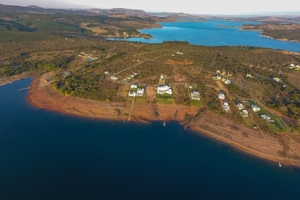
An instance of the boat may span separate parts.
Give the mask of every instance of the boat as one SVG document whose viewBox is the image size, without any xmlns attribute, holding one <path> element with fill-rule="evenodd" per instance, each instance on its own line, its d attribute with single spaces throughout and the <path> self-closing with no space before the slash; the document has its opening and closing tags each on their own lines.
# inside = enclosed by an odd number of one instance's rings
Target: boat
<svg viewBox="0 0 300 200">
<path fill-rule="evenodd" d="M 279 167 L 282 167 L 281 163 L 279 161 L 278 165 L 279 163 Z"/>
<path fill-rule="evenodd" d="M 166 126 L 166 122 L 164 120 L 163 125 L 164 126 Z"/>
</svg>

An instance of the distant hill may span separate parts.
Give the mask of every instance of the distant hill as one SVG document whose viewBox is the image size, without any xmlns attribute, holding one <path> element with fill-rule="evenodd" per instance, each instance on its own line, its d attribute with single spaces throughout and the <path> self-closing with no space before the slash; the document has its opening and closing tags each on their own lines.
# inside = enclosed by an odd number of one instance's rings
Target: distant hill
<svg viewBox="0 0 300 200">
<path fill-rule="evenodd" d="M 38 6 L 34 5 L 30 5 L 25 7 L 21 6 L 8 5 L 0 4 L 0 12 L 24 12 L 33 13 L 56 14 L 72 14 L 95 15 L 100 15 L 111 16 L 116 15 L 133 16 L 143 18 L 150 18 L 157 22 L 162 21 L 162 17 L 165 21 L 173 21 L 184 18 L 191 18 L 195 17 L 195 16 L 183 13 L 169 13 L 165 12 L 159 13 L 150 13 L 143 11 L 145 10 L 131 9 L 122 8 L 102 9 L 97 8 L 85 9 L 50 9 L 42 8 Z"/>
<path fill-rule="evenodd" d="M 0 4 L 0 12 L 25 12 L 32 13 L 30 12 L 36 13 L 55 14 L 61 13 L 64 14 L 70 14 L 74 13 L 83 14 L 87 14 L 88 12 L 80 10 L 75 11 L 62 9 L 47 9 L 43 8 L 33 5 L 27 6 L 25 7 L 21 6 L 9 5 Z"/>
<path fill-rule="evenodd" d="M 130 9 L 120 8 L 104 9 L 92 8 L 94 9 L 86 9 L 84 10 L 91 13 L 107 15 L 117 14 L 121 14 L 137 16 L 144 16 L 148 14 L 146 12 L 142 10 Z"/>
<path fill-rule="evenodd" d="M 42 9 L 42 8 L 35 5 L 30 5 L 26 7 L 28 8 L 41 9 Z"/>
</svg>

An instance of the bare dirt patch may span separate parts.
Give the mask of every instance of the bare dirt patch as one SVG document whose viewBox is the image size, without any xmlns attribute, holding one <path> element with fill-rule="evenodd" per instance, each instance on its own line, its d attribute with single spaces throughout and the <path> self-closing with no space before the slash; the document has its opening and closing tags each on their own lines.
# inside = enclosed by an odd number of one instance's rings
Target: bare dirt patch
<svg viewBox="0 0 300 200">
<path fill-rule="evenodd" d="M 299 89 L 300 89 L 300 71 L 296 71 L 296 72 L 292 74 L 293 73 L 288 74 L 288 79 L 291 84 L 295 87 Z"/>
<path fill-rule="evenodd" d="M 165 64 L 174 65 L 172 66 L 179 65 L 184 65 L 185 66 L 186 65 L 190 65 L 194 63 L 191 61 L 185 60 L 180 62 L 171 60 L 172 59 L 167 59 L 165 62 Z"/>
<path fill-rule="evenodd" d="M 82 23 L 80 27 L 90 30 L 94 33 L 95 33 L 95 35 L 106 33 L 107 33 L 107 30 L 104 29 L 99 26 L 94 27 L 90 27 L 86 26 L 89 24 L 85 23 Z"/>
</svg>

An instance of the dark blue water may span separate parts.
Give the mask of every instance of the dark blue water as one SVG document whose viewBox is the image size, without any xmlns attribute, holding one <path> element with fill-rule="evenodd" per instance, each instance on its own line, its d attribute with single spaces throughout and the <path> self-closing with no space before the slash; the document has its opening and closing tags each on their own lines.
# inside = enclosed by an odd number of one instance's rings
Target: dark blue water
<svg viewBox="0 0 300 200">
<path fill-rule="evenodd" d="M 169 122 L 165 128 L 161 123 L 145 124 L 106 122 L 65 115 L 58 113 L 32 107 L 27 101 L 27 91 L 17 91 L 18 88 L 28 87 L 32 79 L 26 79 L 4 86 L 0 87 L 0 200 L 17 199 L 43 200 L 74 199 L 257 199 L 300 199 L 300 169 L 289 167 L 278 168 L 277 163 L 272 163 L 251 157 L 222 144 L 198 135 L 189 131 L 184 131 L 182 127 L 175 122 Z"/>
<path fill-rule="evenodd" d="M 270 38 L 262 37 L 260 31 L 251 31 L 241 30 L 242 24 L 258 24 L 255 22 L 239 22 L 223 20 L 207 20 L 209 21 L 197 22 L 169 22 L 159 23 L 163 26 L 162 28 L 144 29 L 139 31 L 143 33 L 152 35 L 154 38 L 149 39 L 137 38 L 131 38 L 127 40 L 132 41 L 150 43 L 160 43 L 164 41 L 187 41 L 191 44 L 210 46 L 227 46 L 225 45 L 233 46 L 237 45 L 241 46 L 246 45 L 256 47 L 264 47 L 268 48 L 286 50 L 294 52 L 300 52 L 300 42 L 282 41 Z"/>
</svg>

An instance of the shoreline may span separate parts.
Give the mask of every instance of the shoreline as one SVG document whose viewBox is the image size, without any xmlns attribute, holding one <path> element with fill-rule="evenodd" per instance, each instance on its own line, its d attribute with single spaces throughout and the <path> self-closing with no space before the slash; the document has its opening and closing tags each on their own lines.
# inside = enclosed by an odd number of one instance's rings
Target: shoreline
<svg viewBox="0 0 300 200">
<path fill-rule="evenodd" d="M 211 138 L 223 143 L 231 146 L 238 150 L 250 155 L 277 163 L 279 162 L 284 166 L 300 166 L 300 135 L 284 134 L 274 135 L 261 132 L 242 125 L 212 113 L 206 109 L 201 115 L 200 118 L 187 120 L 184 115 L 188 114 L 194 116 L 199 112 L 199 108 L 192 107 L 188 107 L 181 105 L 166 105 L 156 104 L 155 106 L 148 104 L 135 104 L 132 113 L 130 121 L 140 123 L 150 123 L 156 121 L 176 121 L 184 127 L 193 131 L 200 135 Z M 124 122 L 128 121 L 128 114 L 131 102 L 117 102 L 111 103 L 86 100 L 62 95 L 57 91 L 52 88 L 50 83 L 43 83 L 41 80 L 45 74 L 37 78 L 33 78 L 28 95 L 28 99 L 29 103 L 38 108 L 42 108 L 67 114 L 96 119 L 110 121 L 117 121 Z M 159 114 L 158 118 L 154 113 L 154 107 Z M 288 148 L 282 143 L 288 141 Z M 279 154 L 281 151 L 285 157 Z"/>
</svg>

